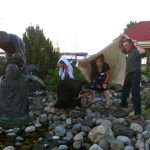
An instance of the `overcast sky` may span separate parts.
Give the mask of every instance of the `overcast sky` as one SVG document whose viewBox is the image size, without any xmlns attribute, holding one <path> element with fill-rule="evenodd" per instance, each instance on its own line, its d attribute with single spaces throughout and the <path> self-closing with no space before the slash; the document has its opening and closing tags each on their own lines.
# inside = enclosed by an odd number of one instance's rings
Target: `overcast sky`
<svg viewBox="0 0 150 150">
<path fill-rule="evenodd" d="M 123 32 L 124 27 L 131 21 L 145 21 L 150 20 L 150 0 L 112 0 L 0 0 L 0 29 L 8 32 L 16 34 L 21 37 L 27 27 L 31 25 L 39 25 L 44 31 L 45 35 L 53 42 L 54 46 L 59 45 L 61 51 L 83 52 L 87 52 L 90 54 L 97 52 L 109 44 L 114 39 Z"/>
</svg>

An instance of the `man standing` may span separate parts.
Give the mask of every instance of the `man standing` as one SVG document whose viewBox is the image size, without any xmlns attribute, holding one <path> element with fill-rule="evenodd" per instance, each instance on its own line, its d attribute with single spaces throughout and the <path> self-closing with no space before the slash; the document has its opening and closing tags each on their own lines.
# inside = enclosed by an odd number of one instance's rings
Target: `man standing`
<svg viewBox="0 0 150 150">
<path fill-rule="evenodd" d="M 134 43 L 131 39 L 125 38 L 123 42 L 123 52 L 126 56 L 126 76 L 124 82 L 122 94 L 122 100 L 121 105 L 123 108 L 127 108 L 128 106 L 127 97 L 128 99 L 130 88 L 131 90 L 133 103 L 133 107 L 135 112 L 133 117 L 131 118 L 135 120 L 140 118 L 141 116 L 141 102 L 140 89 L 141 71 L 141 62 L 142 54 L 146 53 L 144 52 L 146 51 L 142 48 L 134 45 Z"/>
</svg>

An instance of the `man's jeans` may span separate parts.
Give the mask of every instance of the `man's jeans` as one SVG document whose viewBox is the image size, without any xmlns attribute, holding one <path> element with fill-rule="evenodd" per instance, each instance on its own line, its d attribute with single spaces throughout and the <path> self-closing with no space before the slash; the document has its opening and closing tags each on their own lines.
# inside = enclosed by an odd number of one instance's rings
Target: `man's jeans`
<svg viewBox="0 0 150 150">
<path fill-rule="evenodd" d="M 127 106 L 128 105 L 127 101 L 127 97 L 128 99 L 130 88 L 131 90 L 133 103 L 134 111 L 135 109 L 135 114 L 141 114 L 141 103 L 140 88 L 141 72 L 139 71 L 137 71 L 133 73 L 128 73 L 126 76 L 123 87 L 122 92 L 122 101 L 121 105 L 123 106 Z"/>
</svg>

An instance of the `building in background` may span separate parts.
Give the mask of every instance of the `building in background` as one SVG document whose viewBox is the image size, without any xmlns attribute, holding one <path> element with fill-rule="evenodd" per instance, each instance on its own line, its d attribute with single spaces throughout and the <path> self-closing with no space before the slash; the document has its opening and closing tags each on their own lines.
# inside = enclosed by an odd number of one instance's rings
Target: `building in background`
<svg viewBox="0 0 150 150">
<path fill-rule="evenodd" d="M 65 55 L 66 58 L 71 62 L 76 61 L 87 58 L 88 54 L 89 53 L 83 52 L 63 52 L 60 54 Z"/>
</svg>

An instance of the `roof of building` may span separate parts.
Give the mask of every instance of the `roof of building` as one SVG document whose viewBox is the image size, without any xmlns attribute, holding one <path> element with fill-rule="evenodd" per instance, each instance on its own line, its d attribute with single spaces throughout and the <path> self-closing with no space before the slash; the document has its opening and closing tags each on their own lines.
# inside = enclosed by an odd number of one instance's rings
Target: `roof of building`
<svg viewBox="0 0 150 150">
<path fill-rule="evenodd" d="M 137 40 L 138 41 L 147 41 L 148 40 L 149 42 L 150 38 L 150 21 L 144 21 L 137 23 L 132 27 L 128 29 L 125 33 L 125 34 L 133 39 Z"/>
</svg>

